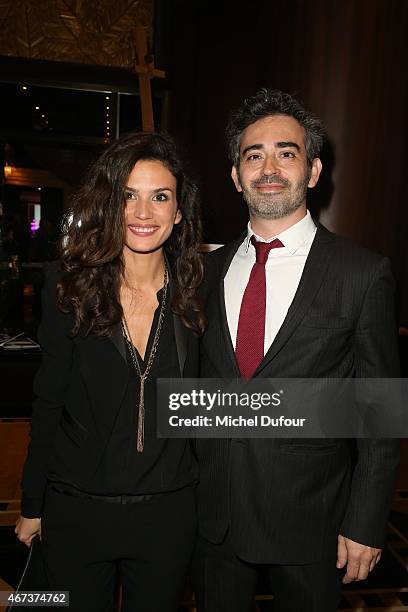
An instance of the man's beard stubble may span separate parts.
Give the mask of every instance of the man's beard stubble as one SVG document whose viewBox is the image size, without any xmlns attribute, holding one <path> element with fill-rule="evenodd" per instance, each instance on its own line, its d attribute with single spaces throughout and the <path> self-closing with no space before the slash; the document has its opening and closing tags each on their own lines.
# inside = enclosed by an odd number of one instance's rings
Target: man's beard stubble
<svg viewBox="0 0 408 612">
<path fill-rule="evenodd" d="M 310 181 L 310 172 L 306 171 L 303 179 L 294 186 L 289 180 L 279 176 L 269 176 L 265 175 L 258 179 L 250 183 L 250 188 L 246 187 L 240 182 L 244 199 L 248 206 L 249 211 L 252 216 L 265 219 L 279 219 L 285 217 L 294 212 L 302 205 L 306 198 L 309 179 Z M 271 183 L 270 182 L 281 184 L 285 187 L 284 192 L 261 194 L 257 193 L 256 189 L 259 185 Z"/>
</svg>

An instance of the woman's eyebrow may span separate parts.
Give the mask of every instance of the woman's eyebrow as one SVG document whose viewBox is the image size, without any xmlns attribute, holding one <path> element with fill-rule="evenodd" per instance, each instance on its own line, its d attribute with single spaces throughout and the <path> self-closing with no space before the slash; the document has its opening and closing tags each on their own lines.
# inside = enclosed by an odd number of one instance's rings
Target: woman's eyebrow
<svg viewBox="0 0 408 612">
<path fill-rule="evenodd" d="M 173 190 L 169 187 L 163 186 L 165 187 L 156 188 L 152 190 L 152 193 L 156 193 L 164 191 L 168 191 L 172 192 Z M 132 192 L 130 193 L 137 193 L 140 191 L 137 189 L 133 188 L 129 186 L 127 186 L 126 185 L 125 190 Z"/>
<path fill-rule="evenodd" d="M 168 191 L 172 192 L 173 190 L 169 187 L 159 187 L 161 188 L 157 188 L 153 190 L 153 193 L 156 193 L 164 191 Z"/>
</svg>

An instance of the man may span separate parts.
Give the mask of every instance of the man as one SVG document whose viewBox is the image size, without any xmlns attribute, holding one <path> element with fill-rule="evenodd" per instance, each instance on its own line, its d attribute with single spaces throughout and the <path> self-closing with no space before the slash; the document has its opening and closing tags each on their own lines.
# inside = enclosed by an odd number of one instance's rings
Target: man
<svg viewBox="0 0 408 612">
<path fill-rule="evenodd" d="M 235 241 L 209 255 L 206 299 L 209 324 L 202 341 L 202 376 L 206 378 L 293 378 L 398 377 L 397 343 L 393 317 L 393 282 L 388 260 L 327 231 L 321 224 L 315 224 L 306 208 L 306 191 L 317 184 L 322 166 L 319 155 L 323 139 L 323 125 L 288 94 L 263 89 L 234 113 L 226 130 L 234 184 L 248 205 L 250 221 L 246 232 Z M 275 612 L 334 612 L 337 608 L 342 576 L 345 583 L 365 578 L 379 560 L 399 456 L 398 441 L 361 439 L 356 442 L 356 462 L 352 471 L 349 440 L 334 439 L 234 439 L 230 440 L 197 440 L 197 452 L 201 473 L 198 494 L 200 537 L 196 559 L 197 595 L 200 612 L 247 612 L 252 609 L 259 567 L 266 572 L 275 601 Z"/>
</svg>

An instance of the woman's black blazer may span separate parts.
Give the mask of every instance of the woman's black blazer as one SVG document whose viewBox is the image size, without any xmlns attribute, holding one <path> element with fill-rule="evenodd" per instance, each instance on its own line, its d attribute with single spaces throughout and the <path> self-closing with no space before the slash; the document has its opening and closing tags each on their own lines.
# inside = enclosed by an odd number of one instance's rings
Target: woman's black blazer
<svg viewBox="0 0 408 612">
<path fill-rule="evenodd" d="M 59 272 L 58 261 L 47 265 L 45 271 L 45 281 L 42 298 L 43 313 L 38 336 L 43 353 L 42 362 L 34 382 L 34 392 L 36 396 L 33 406 L 30 446 L 23 474 L 22 516 L 37 517 L 41 516 L 49 466 L 55 460 L 64 462 L 73 473 L 81 474 L 85 480 L 95 471 L 110 435 L 114 421 L 125 395 L 129 376 L 125 344 L 120 325 L 115 328 L 111 337 L 101 338 L 91 334 L 87 336 L 80 332 L 75 338 L 69 337 L 73 324 L 73 315 L 60 312 L 56 305 L 56 288 Z M 177 316 L 173 315 L 180 374 L 184 377 L 198 377 L 198 340 L 181 322 Z M 170 296 L 175 289 L 170 279 Z"/>
</svg>

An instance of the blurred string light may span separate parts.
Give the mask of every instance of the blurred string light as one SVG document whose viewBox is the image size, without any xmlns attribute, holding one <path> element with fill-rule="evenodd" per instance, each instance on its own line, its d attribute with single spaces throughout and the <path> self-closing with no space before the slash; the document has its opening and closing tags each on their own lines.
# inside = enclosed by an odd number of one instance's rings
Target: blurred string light
<svg viewBox="0 0 408 612">
<path fill-rule="evenodd" d="M 34 104 L 34 108 L 36 112 L 41 112 L 41 118 L 42 122 L 49 130 L 53 129 L 49 127 L 49 121 L 44 110 L 41 110 L 39 105 L 38 104 Z M 23 93 L 28 94 L 30 93 L 28 86 L 24 85 L 20 85 L 20 89 Z"/>
<path fill-rule="evenodd" d="M 48 126 L 48 120 L 47 120 L 45 112 L 40 109 L 40 106 L 35 106 L 35 109 L 36 111 L 41 113 L 41 123 L 46 124 L 44 125 Z"/>
<path fill-rule="evenodd" d="M 109 95 L 105 95 L 105 141 L 107 142 L 110 138 L 110 106 L 111 96 Z"/>
</svg>

